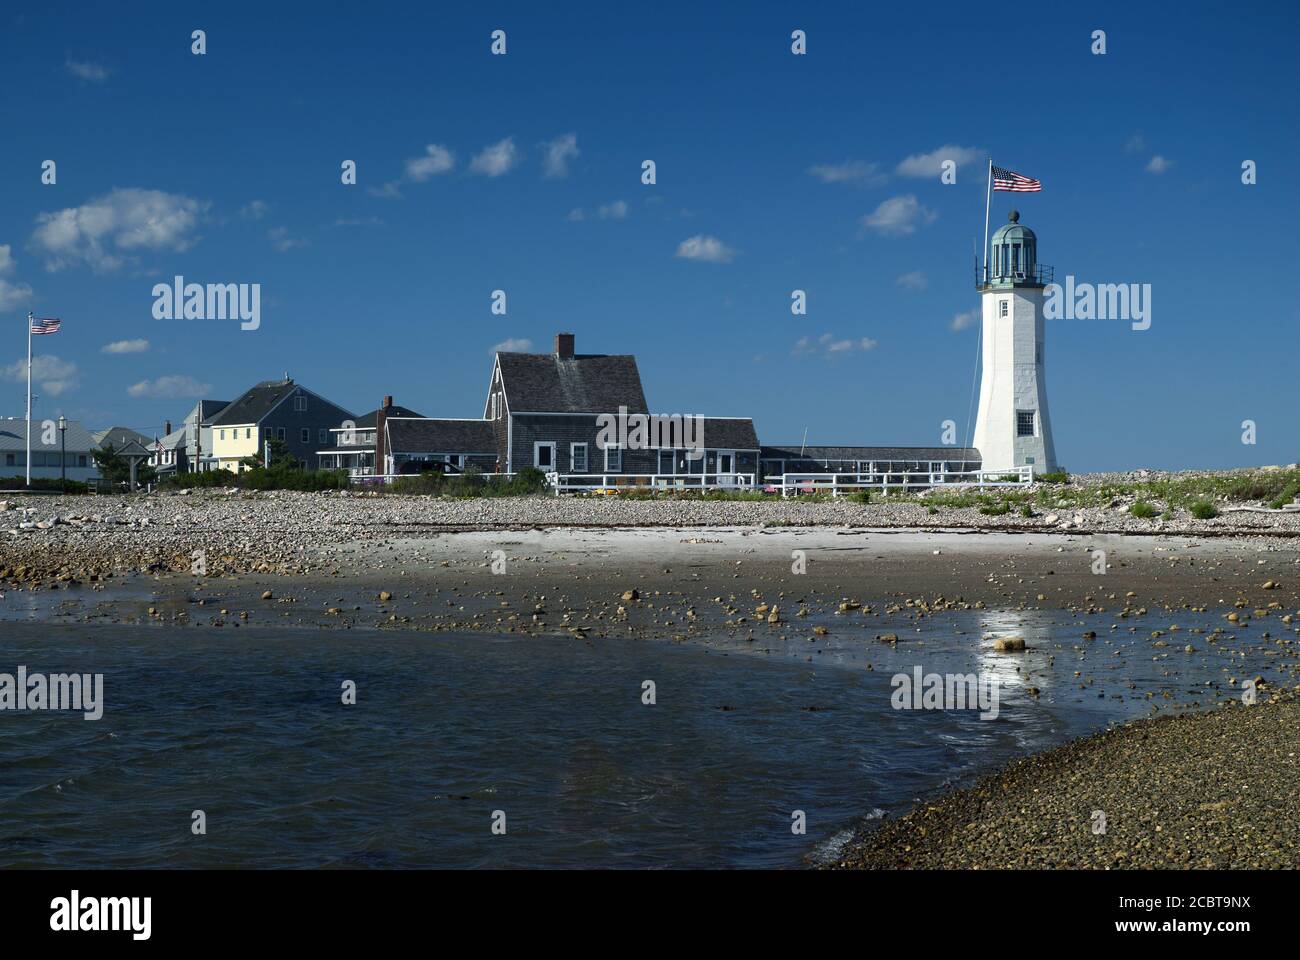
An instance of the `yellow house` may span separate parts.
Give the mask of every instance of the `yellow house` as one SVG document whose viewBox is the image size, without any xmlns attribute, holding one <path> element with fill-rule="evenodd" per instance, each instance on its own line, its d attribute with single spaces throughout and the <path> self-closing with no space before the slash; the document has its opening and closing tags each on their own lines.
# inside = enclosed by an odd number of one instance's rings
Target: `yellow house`
<svg viewBox="0 0 1300 960">
<path fill-rule="evenodd" d="M 283 444 L 284 456 L 309 469 L 318 468 L 318 449 L 329 440 L 330 430 L 353 418 L 351 413 L 298 384 L 286 376 L 283 380 L 267 381 L 258 384 L 221 410 L 210 422 L 212 467 L 238 472 L 246 468 L 243 462 L 246 458 L 259 457 L 270 439 Z"/>
<path fill-rule="evenodd" d="M 242 462 L 245 458 L 259 455 L 260 429 L 255 424 L 249 424 L 213 427 L 212 432 L 212 456 L 215 461 L 215 468 L 239 472 L 243 469 Z"/>
</svg>

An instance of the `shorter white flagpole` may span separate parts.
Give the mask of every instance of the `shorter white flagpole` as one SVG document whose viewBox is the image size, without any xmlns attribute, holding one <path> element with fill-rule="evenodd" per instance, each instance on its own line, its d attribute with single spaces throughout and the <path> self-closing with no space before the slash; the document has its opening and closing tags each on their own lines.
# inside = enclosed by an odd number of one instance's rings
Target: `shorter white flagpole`
<svg viewBox="0 0 1300 960">
<path fill-rule="evenodd" d="M 32 458 L 31 431 L 32 395 L 31 383 L 32 365 L 32 325 L 35 317 L 29 312 L 27 319 L 27 392 L 26 421 L 26 485 L 29 489 L 31 485 L 31 462 Z"/>
<path fill-rule="evenodd" d="M 983 283 L 987 284 L 989 279 L 988 274 L 988 252 L 989 214 L 991 203 L 991 176 L 992 162 L 991 155 L 988 159 L 988 178 L 986 190 L 986 210 L 984 244 L 983 265 Z"/>
</svg>

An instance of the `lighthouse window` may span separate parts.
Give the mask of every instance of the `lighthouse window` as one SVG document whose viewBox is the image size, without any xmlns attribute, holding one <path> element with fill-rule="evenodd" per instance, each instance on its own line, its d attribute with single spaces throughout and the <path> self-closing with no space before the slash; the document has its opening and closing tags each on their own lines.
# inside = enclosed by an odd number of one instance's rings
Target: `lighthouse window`
<svg viewBox="0 0 1300 960">
<path fill-rule="evenodd" d="M 1017 437 L 1035 436 L 1035 415 L 1033 411 L 1017 411 L 1016 415 L 1017 421 Z"/>
<path fill-rule="evenodd" d="M 999 302 L 999 317 L 1008 317 L 1008 301 L 1004 299 Z"/>
</svg>

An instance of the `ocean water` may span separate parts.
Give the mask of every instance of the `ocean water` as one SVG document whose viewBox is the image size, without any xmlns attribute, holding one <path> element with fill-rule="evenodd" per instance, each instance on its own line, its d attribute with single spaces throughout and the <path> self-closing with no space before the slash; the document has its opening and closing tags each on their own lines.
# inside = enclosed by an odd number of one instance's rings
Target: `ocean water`
<svg viewBox="0 0 1300 960">
<path fill-rule="evenodd" d="M 862 819 L 907 810 L 917 799 L 1018 757 L 1150 711 L 1151 699 L 1204 697 L 1208 684 L 1224 684 L 1236 652 L 1190 637 L 1202 651 L 1153 650 L 1147 635 L 1118 634 L 1104 646 L 1079 640 L 1087 622 L 1044 614 L 974 611 L 901 626 L 897 648 L 842 630 L 810 643 L 806 632 L 786 641 L 688 643 L 281 628 L 212 629 L 16 621 L 0 622 L 0 671 L 104 673 L 104 718 L 86 722 L 79 713 L 0 711 L 0 867 L 796 867 L 826 857 Z M 974 711 L 893 709 L 889 676 L 919 664 L 927 672 L 981 672 L 999 678 L 999 717 L 982 721 Z M 993 654 L 986 636 L 1015 631 L 1034 648 L 1024 654 Z M 356 683 L 356 705 L 341 703 L 344 681 Z M 206 835 L 191 832 L 195 810 L 206 814 Z M 654 681 L 655 704 L 643 704 L 644 681 Z M 792 831 L 794 811 L 804 812 L 806 833 Z"/>
</svg>

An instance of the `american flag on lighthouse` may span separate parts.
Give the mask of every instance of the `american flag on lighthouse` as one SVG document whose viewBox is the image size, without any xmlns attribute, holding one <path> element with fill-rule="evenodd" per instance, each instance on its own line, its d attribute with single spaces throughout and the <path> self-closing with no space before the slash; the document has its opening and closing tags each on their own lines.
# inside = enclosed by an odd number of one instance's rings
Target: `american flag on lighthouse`
<svg viewBox="0 0 1300 960">
<path fill-rule="evenodd" d="M 1042 188 L 1041 181 L 992 165 L 993 191 L 1024 192 L 1040 192 Z"/>
<path fill-rule="evenodd" d="M 36 335 L 41 335 L 58 333 L 62 320 L 53 318 L 32 318 L 30 330 L 31 334 Z"/>
</svg>

